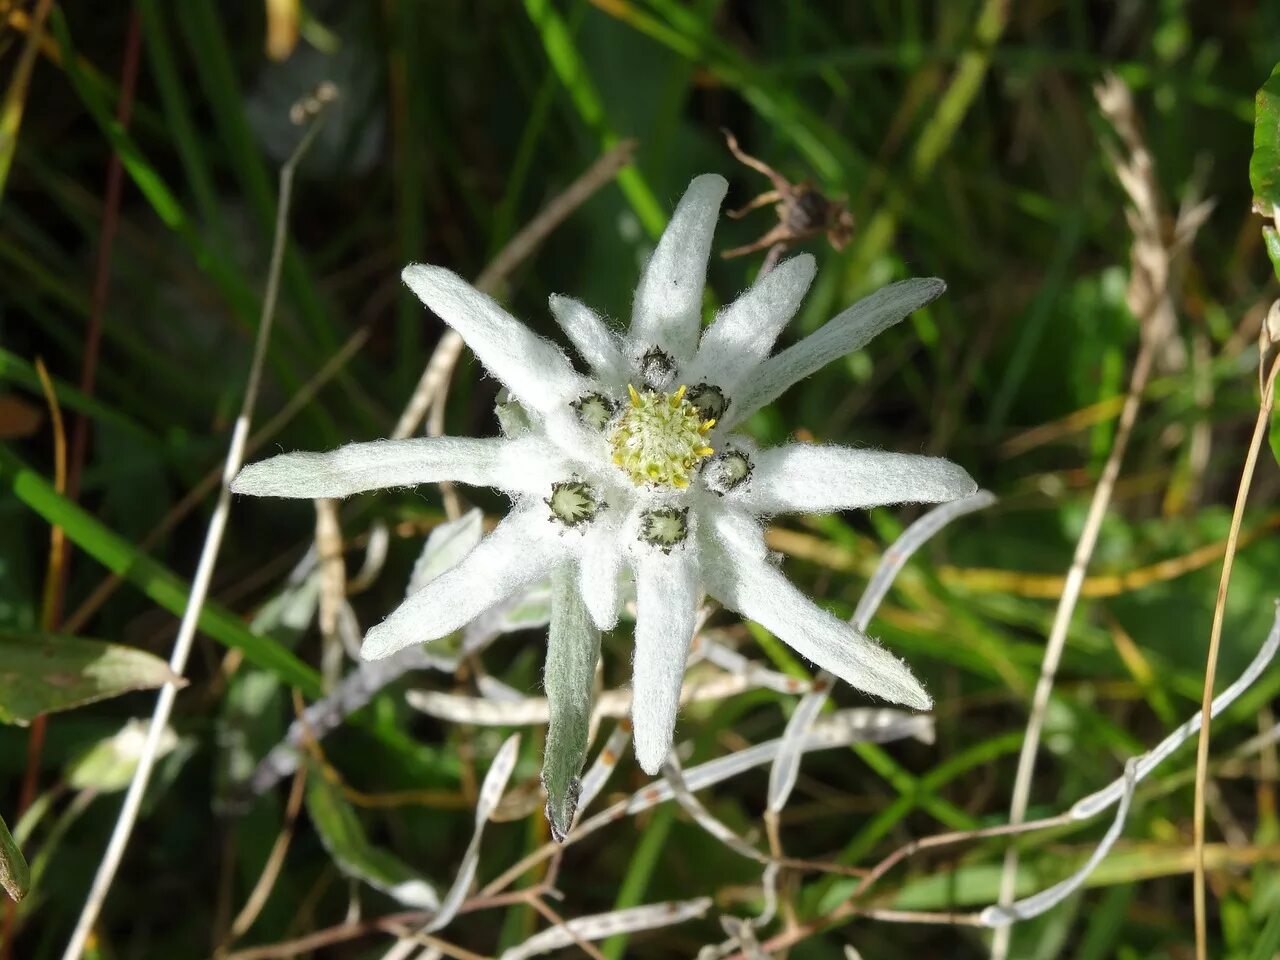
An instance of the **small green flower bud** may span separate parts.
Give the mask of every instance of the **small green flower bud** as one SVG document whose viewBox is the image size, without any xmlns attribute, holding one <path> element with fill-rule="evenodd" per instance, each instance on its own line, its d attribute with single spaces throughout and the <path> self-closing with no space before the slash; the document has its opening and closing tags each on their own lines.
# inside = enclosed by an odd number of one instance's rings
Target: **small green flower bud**
<svg viewBox="0 0 1280 960">
<path fill-rule="evenodd" d="M 553 520 L 558 520 L 566 526 L 571 527 L 591 521 L 607 504 L 602 500 L 598 491 L 588 484 L 580 481 L 573 480 L 553 483 L 551 495 L 544 501 L 551 511 Z"/>
<path fill-rule="evenodd" d="M 661 549 L 665 554 L 669 554 L 673 548 L 686 540 L 688 535 L 688 508 L 665 507 L 645 511 L 641 516 L 640 537 L 643 541 Z"/>
</svg>

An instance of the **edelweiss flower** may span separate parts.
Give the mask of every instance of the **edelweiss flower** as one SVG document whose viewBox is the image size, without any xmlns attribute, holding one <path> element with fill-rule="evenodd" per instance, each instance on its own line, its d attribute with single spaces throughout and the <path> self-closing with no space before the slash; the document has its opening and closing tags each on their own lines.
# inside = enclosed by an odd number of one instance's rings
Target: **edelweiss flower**
<svg viewBox="0 0 1280 960">
<path fill-rule="evenodd" d="M 544 769 L 552 825 L 559 834 L 571 823 L 587 740 L 592 680 L 599 653 L 599 633 L 618 622 L 619 575 L 628 569 L 635 580 L 637 614 L 633 660 L 634 736 L 639 763 L 650 774 L 658 772 L 671 747 L 684 668 L 703 592 L 776 634 L 801 655 L 862 691 L 924 710 L 932 701 L 905 665 L 871 639 L 807 599 L 770 561 L 759 518 L 788 512 L 815 513 L 905 502 L 941 502 L 972 494 L 977 486 L 963 469 L 944 459 L 826 445 L 792 444 L 761 450 L 732 429 L 795 383 L 863 344 L 944 292 L 942 280 L 918 279 L 892 284 L 840 313 L 812 335 L 772 356 L 772 345 L 797 309 L 815 273 L 814 259 L 804 254 L 779 264 L 702 329 L 701 306 L 714 225 L 728 184 L 718 175 L 693 179 L 638 283 L 629 333 L 620 334 L 589 308 L 569 298 L 552 296 L 551 311 L 591 373 L 581 374 L 559 347 L 533 333 L 490 299 L 444 268 L 417 264 L 405 268 L 402 278 L 430 309 L 455 328 L 514 401 L 500 411 L 505 436 L 486 439 L 420 438 L 352 444 L 329 453 L 290 453 L 248 466 L 232 484 L 236 493 L 305 498 L 338 497 L 381 488 L 449 481 L 496 488 L 513 498 L 512 511 L 471 553 L 367 632 L 361 655 L 372 660 L 445 636 L 533 582 L 551 577 L 554 601 L 545 679 L 552 710 Z"/>
</svg>

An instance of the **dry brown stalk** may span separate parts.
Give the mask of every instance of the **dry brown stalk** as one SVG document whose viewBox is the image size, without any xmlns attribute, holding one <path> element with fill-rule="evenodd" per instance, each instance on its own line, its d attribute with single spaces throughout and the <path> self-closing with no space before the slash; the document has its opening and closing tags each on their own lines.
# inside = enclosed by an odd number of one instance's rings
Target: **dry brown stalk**
<svg viewBox="0 0 1280 960">
<path fill-rule="evenodd" d="M 1205 801 L 1211 719 L 1210 711 L 1224 619 L 1226 600 L 1244 512 L 1260 449 L 1269 424 L 1277 379 L 1280 374 L 1280 353 L 1272 361 L 1261 394 L 1259 409 L 1237 492 L 1213 615 L 1202 697 L 1202 724 L 1197 745 L 1195 795 L 1193 823 L 1194 877 L 1194 912 L 1197 960 L 1204 960 L 1207 956 L 1207 933 L 1205 881 Z"/>
<path fill-rule="evenodd" d="M 1094 89 L 1099 108 L 1117 133 L 1127 153 L 1123 156 L 1107 148 L 1113 168 L 1130 201 L 1125 213 L 1133 234 L 1128 305 L 1140 322 L 1141 339 L 1113 443 L 1093 496 L 1050 631 L 1014 781 L 1010 811 L 1010 824 L 1022 824 L 1028 805 L 1043 724 L 1070 625 L 1151 372 L 1158 356 L 1166 363 L 1176 363 L 1176 350 L 1167 344 L 1176 332 L 1176 314 L 1171 293 L 1178 262 L 1212 209 L 1211 204 L 1193 203 L 1182 208 L 1171 236 L 1167 235 L 1162 203 L 1153 160 L 1143 140 L 1131 92 L 1117 76 L 1109 75 Z M 1006 852 L 998 903 L 1003 907 L 1013 902 L 1019 856 L 1015 847 Z M 1004 960 L 1008 953 L 1011 927 L 997 929 L 991 947 L 991 960 Z"/>
</svg>

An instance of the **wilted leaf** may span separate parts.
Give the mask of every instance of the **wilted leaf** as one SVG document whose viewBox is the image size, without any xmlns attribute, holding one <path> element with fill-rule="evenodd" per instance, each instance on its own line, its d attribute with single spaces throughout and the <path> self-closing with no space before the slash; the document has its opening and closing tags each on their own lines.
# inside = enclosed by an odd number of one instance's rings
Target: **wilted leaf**
<svg viewBox="0 0 1280 960">
<path fill-rule="evenodd" d="M 20 901 L 26 894 L 30 881 L 30 873 L 26 861 L 3 820 L 0 818 L 0 884 L 14 901 Z"/>
<path fill-rule="evenodd" d="M 40 408 L 16 394 L 2 394 L 0 398 L 0 439 L 10 439 L 28 437 L 36 432 L 43 421 L 44 415 Z"/>
<path fill-rule="evenodd" d="M 548 625 L 552 614 L 552 593 L 550 580 L 542 580 L 528 587 L 514 604 L 503 612 L 496 627 L 500 633 L 510 633 L 524 630 L 535 629 Z"/>
<path fill-rule="evenodd" d="M 336 786 L 326 779 L 322 770 L 313 764 L 309 774 L 306 792 L 307 810 L 326 848 L 342 872 L 390 896 L 403 905 L 419 909 L 435 910 L 439 905 L 438 896 L 430 884 L 388 851 L 373 846 L 369 841 L 353 809 Z"/>
<path fill-rule="evenodd" d="M 310 575 L 297 582 L 290 582 L 262 605 L 250 625 L 253 632 L 260 635 L 271 635 L 282 642 L 298 637 L 309 628 L 315 617 L 319 602 L 320 578 L 318 571 L 313 571 Z"/>
<path fill-rule="evenodd" d="M 1249 167 L 1250 179 L 1254 196 L 1266 206 L 1268 214 L 1273 207 L 1280 206 L 1280 64 L 1276 64 L 1270 76 L 1257 93 L 1254 135 L 1254 148 Z"/>
<path fill-rule="evenodd" d="M 266 48 L 267 55 L 274 61 L 285 61 L 293 51 L 298 41 L 301 15 L 299 0 L 267 0 L 266 5 L 267 25 Z"/>
<path fill-rule="evenodd" d="M 427 539 L 422 553 L 416 562 L 406 592 L 407 597 L 417 593 L 432 580 L 461 561 L 480 541 L 483 535 L 483 512 L 476 507 L 456 520 L 446 522 L 433 529 Z"/>
<path fill-rule="evenodd" d="M 118 791 L 128 786 L 133 777 L 142 755 L 150 723 L 141 719 L 131 719 L 114 735 L 99 741 L 72 760 L 67 772 L 67 781 L 74 789 L 92 789 L 102 793 Z M 179 743 L 178 737 L 171 728 L 166 727 L 161 733 L 156 756 L 156 760 L 171 752 Z"/>
<path fill-rule="evenodd" d="M 0 722 L 26 724 L 40 714 L 72 708 L 134 690 L 156 688 L 171 680 L 177 680 L 165 661 L 145 651 L 101 641 L 46 633 L 0 632 Z"/>
</svg>

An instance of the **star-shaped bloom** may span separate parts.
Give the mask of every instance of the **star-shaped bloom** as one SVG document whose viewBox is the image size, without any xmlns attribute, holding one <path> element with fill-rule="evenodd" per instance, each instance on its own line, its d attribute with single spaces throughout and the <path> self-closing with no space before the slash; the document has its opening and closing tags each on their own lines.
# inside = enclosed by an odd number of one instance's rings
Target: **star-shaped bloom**
<svg viewBox="0 0 1280 960">
<path fill-rule="evenodd" d="M 454 328 L 509 394 L 501 438 L 407 438 L 351 444 L 329 453 L 288 453 L 246 467 L 233 483 L 235 493 L 302 498 L 343 497 L 364 491 L 445 481 L 495 488 L 513 499 L 510 514 L 460 562 L 417 592 L 366 635 L 361 655 L 372 660 L 448 635 L 527 586 L 549 577 L 554 591 L 545 680 L 552 711 L 544 770 L 552 826 L 561 834 L 572 821 L 578 775 L 585 755 L 593 676 L 599 654 L 599 632 L 616 626 L 620 575 L 631 574 L 636 588 L 632 710 L 637 758 L 646 772 L 657 774 L 672 744 L 684 668 L 703 594 L 767 628 L 808 660 L 866 693 L 925 710 L 932 701 L 904 663 L 869 637 L 807 599 L 770 561 L 761 518 L 788 513 L 818 513 L 907 502 L 936 503 L 968 496 L 977 486 L 962 468 L 941 458 L 800 442 L 761 450 L 733 429 L 800 380 L 864 344 L 944 292 L 940 279 L 915 279 L 891 284 L 844 310 L 811 335 L 774 354 L 774 343 L 799 306 L 816 271 L 812 256 L 800 255 L 781 263 L 703 327 L 701 317 L 707 262 L 726 180 L 705 174 L 691 181 L 638 284 L 629 331 L 621 333 L 579 301 L 553 295 L 550 309 L 589 372 L 580 372 L 561 348 L 531 331 L 490 298 L 444 268 L 414 263 L 402 278 L 429 308 Z"/>
</svg>

